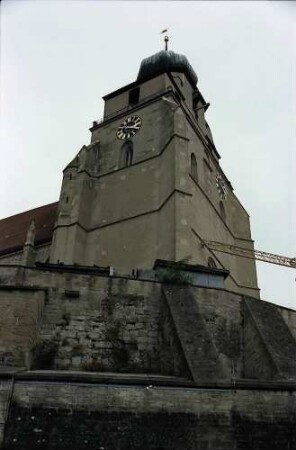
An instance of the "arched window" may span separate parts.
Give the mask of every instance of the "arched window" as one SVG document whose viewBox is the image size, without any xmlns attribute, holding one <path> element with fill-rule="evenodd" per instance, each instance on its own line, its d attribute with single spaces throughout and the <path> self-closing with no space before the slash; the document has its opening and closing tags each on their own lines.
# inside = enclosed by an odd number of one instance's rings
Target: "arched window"
<svg viewBox="0 0 296 450">
<path fill-rule="evenodd" d="M 130 141 L 128 141 L 124 143 L 121 148 L 120 161 L 120 166 L 121 168 L 131 166 L 133 161 L 133 143 Z"/>
<path fill-rule="evenodd" d="M 220 201 L 219 204 L 220 214 L 222 218 L 225 222 L 226 219 L 226 216 L 225 209 L 224 205 L 222 201 Z"/>
<path fill-rule="evenodd" d="M 191 156 L 191 163 L 190 172 L 192 177 L 196 182 L 198 178 L 197 175 L 197 164 L 196 157 L 194 153 L 192 153 Z"/>
<path fill-rule="evenodd" d="M 208 260 L 208 267 L 211 268 L 217 268 L 217 266 L 213 258 L 211 257 L 209 257 Z"/>
</svg>

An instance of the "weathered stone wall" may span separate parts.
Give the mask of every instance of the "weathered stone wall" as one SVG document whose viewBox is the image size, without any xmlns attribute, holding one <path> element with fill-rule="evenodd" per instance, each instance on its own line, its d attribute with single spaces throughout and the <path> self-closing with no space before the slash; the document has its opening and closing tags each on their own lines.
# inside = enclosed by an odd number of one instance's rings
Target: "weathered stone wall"
<svg viewBox="0 0 296 450">
<path fill-rule="evenodd" d="M 257 329 L 256 324 L 253 317 L 245 306 L 244 311 L 244 375 L 246 378 L 269 379 L 273 379 L 277 374 L 277 369 L 274 363 L 266 345 Z"/>
<path fill-rule="evenodd" d="M 159 353 L 161 368 L 161 373 L 173 374 L 177 376 L 184 377 L 192 380 L 192 374 L 188 365 L 188 361 L 184 353 L 184 350 L 182 344 L 170 306 L 165 295 L 163 295 L 161 305 L 161 328 L 160 332 L 162 345 Z"/>
<path fill-rule="evenodd" d="M 295 421 L 296 401 L 295 392 L 282 390 L 238 389 L 187 388 L 131 385 L 110 385 L 66 383 L 16 381 L 5 436 L 4 450 L 33 450 L 39 448 L 50 450 L 55 448 L 77 450 L 94 448 L 108 450 L 144 450 L 206 450 L 292 450 L 296 448 L 296 436 Z"/>
<path fill-rule="evenodd" d="M 29 367 L 31 362 L 31 349 L 36 343 L 38 339 L 40 318 L 43 310 L 45 297 L 45 291 L 32 288 L 21 288 L 9 289 L 1 287 L 0 292 L 0 365 L 11 366 L 25 366 Z"/>
<path fill-rule="evenodd" d="M 4 289 L 4 299 L 1 304 L 3 309 L 2 320 L 6 320 L 6 325 L 2 328 L 3 338 L 2 346 L 3 350 L 2 365 L 30 365 L 32 360 L 32 368 L 48 369 L 52 368 L 73 370 L 163 373 L 180 375 L 187 374 L 185 361 L 169 316 L 164 315 L 164 301 L 159 283 L 147 282 L 130 279 L 56 272 L 47 272 L 39 270 L 7 267 L 2 273 L 1 282 L 16 284 L 23 288 Z M 46 290 L 46 301 L 41 320 L 31 320 L 28 310 L 36 308 L 33 285 L 37 285 Z M 12 320 L 5 319 L 8 306 L 12 316 Z M 44 294 L 42 290 L 37 291 Z"/>
<path fill-rule="evenodd" d="M 287 324 L 283 319 L 277 306 L 263 301 L 257 301 L 251 298 L 245 298 L 243 303 L 244 311 L 244 342 L 245 376 L 250 378 L 273 379 L 296 379 L 296 342 Z"/>
<path fill-rule="evenodd" d="M 295 310 L 293 310 L 283 307 L 278 307 L 278 310 L 279 312 L 282 316 L 285 321 L 295 340 L 296 340 L 296 315 Z"/>
<path fill-rule="evenodd" d="M 0 265 L 8 265 L 6 264 L 13 265 L 22 265 L 23 263 L 23 251 L 22 251 L 14 253 L 0 256 Z M 48 260 L 50 252 L 50 244 L 48 245 L 43 245 L 35 249 L 35 255 L 34 260 L 37 261 L 41 262 L 45 262 Z"/>
<path fill-rule="evenodd" d="M 233 380 L 242 378 L 279 379 L 296 379 L 295 358 L 295 342 L 280 312 L 281 308 L 255 299 L 249 302 L 252 314 L 244 308 L 242 296 L 220 289 L 182 286 L 162 289 L 161 283 L 114 277 L 107 277 L 73 268 L 68 272 L 61 267 L 50 270 L 15 268 L 7 266 L 0 269 L 0 284 L 5 285 L 2 318 L 10 311 L 11 318 L 3 319 L 3 352 L 2 365 L 12 364 L 21 365 L 28 364 L 30 347 L 32 351 L 32 367 L 43 369 L 55 368 L 60 369 L 166 374 L 199 380 Z M 39 321 L 36 299 L 31 292 L 42 292 L 46 290 L 46 303 Z M 262 322 L 261 333 L 254 324 L 254 318 Z M 26 316 L 26 321 L 20 320 L 15 328 L 18 317 Z M 289 316 L 291 322 L 294 312 L 290 311 Z M 277 332 L 273 333 L 275 318 Z M 261 304 L 265 308 L 263 312 L 258 308 Z M 269 356 L 274 351 L 273 361 Z M 35 341 L 39 335 L 39 343 Z M 23 328 L 24 323 L 29 329 Z"/>
<path fill-rule="evenodd" d="M 8 411 L 10 397 L 12 385 L 12 381 L 10 380 L 0 380 L 0 447 L 1 449 L 1 445 L 4 438 L 4 429 Z"/>
<path fill-rule="evenodd" d="M 160 319 L 161 300 L 159 286 L 155 284 L 144 284 L 140 282 L 134 282 L 124 279 L 104 279 L 98 278 L 92 287 L 85 289 L 81 286 L 76 290 L 70 290 L 50 288 L 48 295 L 48 300 L 43 319 L 43 325 L 41 333 L 44 340 L 53 340 L 58 346 L 55 362 L 55 367 L 61 369 L 80 369 L 101 371 L 138 372 L 160 372 L 160 350 L 162 345 L 160 331 L 161 326 Z"/>
<path fill-rule="evenodd" d="M 234 377 L 243 377 L 243 315 L 241 301 L 241 297 L 233 293 L 223 290 L 200 288 L 196 289 L 192 288 L 191 291 L 199 308 L 199 313 L 206 327 L 218 354 L 221 367 L 227 379 L 231 379 Z"/>
<path fill-rule="evenodd" d="M 13 254 L 2 255 L 0 258 L 0 264 L 3 265 L 10 264 L 12 265 L 17 264 L 21 264 L 22 260 L 23 252 L 21 251 L 22 252 L 12 253 Z"/>
</svg>

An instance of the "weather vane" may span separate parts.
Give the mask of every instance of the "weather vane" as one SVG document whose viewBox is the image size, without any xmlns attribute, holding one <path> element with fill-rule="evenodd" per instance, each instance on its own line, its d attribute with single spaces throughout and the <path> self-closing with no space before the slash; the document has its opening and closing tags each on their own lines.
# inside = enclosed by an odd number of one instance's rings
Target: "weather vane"
<svg viewBox="0 0 296 450">
<path fill-rule="evenodd" d="M 166 34 L 165 34 L 164 38 L 165 46 L 165 51 L 168 51 L 168 46 L 169 36 Z M 161 34 L 167 33 L 168 31 L 168 29 L 164 29 L 161 33 Z"/>
</svg>

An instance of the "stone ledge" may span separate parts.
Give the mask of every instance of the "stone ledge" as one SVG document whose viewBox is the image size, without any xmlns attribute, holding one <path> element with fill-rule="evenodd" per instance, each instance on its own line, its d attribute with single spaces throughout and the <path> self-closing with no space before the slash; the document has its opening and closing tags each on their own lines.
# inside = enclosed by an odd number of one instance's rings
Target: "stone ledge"
<svg viewBox="0 0 296 450">
<path fill-rule="evenodd" d="M 231 382 L 226 381 L 216 382 L 194 382 L 184 378 L 165 376 L 153 374 L 118 373 L 104 372 L 63 371 L 46 370 L 30 371 L 26 371 L 22 368 L 10 367 L 0 368 L 0 379 L 14 378 L 17 381 L 63 381 L 79 383 L 122 385 L 135 385 L 151 387 L 160 386 L 199 389 L 208 389 L 231 390 L 235 391 L 240 390 L 271 390 L 296 391 L 296 382 L 290 381 L 276 381 L 248 379 L 237 379 L 235 385 Z"/>
</svg>

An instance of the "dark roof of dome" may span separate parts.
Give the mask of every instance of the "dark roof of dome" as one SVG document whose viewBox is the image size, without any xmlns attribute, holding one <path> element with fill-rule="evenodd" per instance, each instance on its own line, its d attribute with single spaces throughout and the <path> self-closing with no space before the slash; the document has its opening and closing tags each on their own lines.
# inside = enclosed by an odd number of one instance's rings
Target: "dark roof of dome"
<svg viewBox="0 0 296 450">
<path fill-rule="evenodd" d="M 155 76 L 162 73 L 167 72 L 181 72 L 185 74 L 193 86 L 196 86 L 198 79 L 196 74 L 186 57 L 184 55 L 178 54 L 172 51 L 167 51 L 163 50 L 149 57 L 144 59 L 141 63 L 137 79 L 138 81 Z"/>
</svg>

